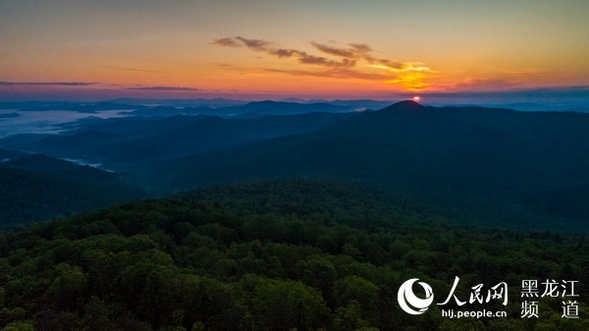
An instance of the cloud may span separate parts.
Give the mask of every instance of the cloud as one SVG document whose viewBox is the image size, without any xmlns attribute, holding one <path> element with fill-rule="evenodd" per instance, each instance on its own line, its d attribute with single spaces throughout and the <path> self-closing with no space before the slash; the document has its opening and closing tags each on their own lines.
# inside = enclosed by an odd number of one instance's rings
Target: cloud
<svg viewBox="0 0 589 331">
<path fill-rule="evenodd" d="M 332 47 L 314 42 L 311 42 L 311 46 L 312 45 L 320 51 L 324 53 L 341 57 L 348 58 L 352 58 L 354 59 L 358 57 L 358 52 L 354 49 L 347 49 Z"/>
<path fill-rule="evenodd" d="M 488 91 L 507 90 L 515 88 L 521 85 L 519 82 L 506 80 L 494 79 L 467 79 L 467 80 L 457 83 L 453 86 L 453 90 L 460 91 L 468 90 L 469 91 Z"/>
<path fill-rule="evenodd" d="M 390 84 L 400 85 L 407 90 L 416 91 L 422 91 L 429 87 L 429 83 L 426 83 L 425 78 L 426 78 L 424 74 L 419 72 L 405 72 L 398 74 L 396 78 L 386 81 Z"/>
<path fill-rule="evenodd" d="M 127 90 L 135 90 L 154 91 L 201 91 L 200 89 L 187 87 L 164 86 L 163 86 L 142 86 L 138 87 L 134 87 L 124 88 Z"/>
<path fill-rule="evenodd" d="M 125 71 L 141 72 L 150 73 L 163 73 L 162 71 L 148 70 L 144 69 L 132 68 L 119 67 L 103 66 L 99 66 L 97 67 L 103 68 L 116 70 Z"/>
<path fill-rule="evenodd" d="M 365 44 L 349 44 L 349 46 L 353 48 L 356 52 L 363 53 L 368 53 L 373 51 L 371 47 Z"/>
<path fill-rule="evenodd" d="M 319 57 L 305 54 L 298 58 L 299 62 L 305 64 L 310 64 L 319 65 L 327 67 L 333 67 L 346 68 L 353 67 L 357 64 L 355 60 L 344 59 L 340 61 L 330 60 L 324 57 Z"/>
<path fill-rule="evenodd" d="M 326 78 L 349 79 L 378 80 L 385 80 L 391 77 L 383 74 L 373 73 L 365 73 L 354 70 L 346 69 L 334 69 L 321 71 L 305 70 L 291 70 L 269 69 L 264 69 L 264 71 L 281 73 L 296 76 L 302 76 L 321 77 Z"/>
<path fill-rule="evenodd" d="M 257 39 L 248 39 L 241 37 L 235 37 L 234 41 L 237 40 L 241 42 L 246 46 L 253 49 L 258 50 L 268 50 L 272 43 L 267 42 L 263 40 Z"/>
<path fill-rule="evenodd" d="M 216 38 L 215 40 L 214 38 L 213 44 L 224 46 L 233 47 L 241 47 L 240 43 L 239 43 L 235 40 L 232 38 Z"/>
<path fill-rule="evenodd" d="M 95 85 L 98 83 L 90 82 L 14 82 L 0 81 L 0 86 L 55 86 L 88 86 Z"/>
<path fill-rule="evenodd" d="M 276 49 L 274 50 L 268 50 L 268 53 L 272 55 L 278 56 L 280 58 L 287 57 L 285 58 L 296 56 L 306 55 L 304 54 L 306 53 L 291 49 Z"/>
<path fill-rule="evenodd" d="M 424 63 L 412 62 L 403 63 L 395 60 L 378 58 L 368 54 L 373 51 L 371 47 L 365 44 L 348 44 L 349 48 L 340 48 L 314 42 L 310 44 L 320 51 L 326 54 L 342 57 L 351 61 L 364 60 L 374 68 L 389 69 L 396 72 L 401 71 L 426 71 L 430 70 L 422 64 Z"/>
<path fill-rule="evenodd" d="M 219 38 L 215 39 L 212 43 L 220 46 L 237 47 L 245 47 L 254 51 L 277 57 L 281 59 L 296 59 L 300 64 L 325 68 L 325 70 L 312 71 L 308 70 L 266 70 L 276 72 L 282 72 L 295 75 L 305 75 L 338 78 L 343 79 L 373 79 L 383 80 L 388 83 L 397 84 L 407 89 L 414 90 L 422 90 L 428 86 L 425 82 L 429 74 L 436 72 L 420 62 L 403 62 L 392 59 L 377 58 L 370 54 L 373 50 L 369 45 L 360 43 L 351 43 L 344 47 L 339 47 L 310 41 L 311 46 L 326 56 L 311 54 L 301 50 L 275 47 L 275 43 L 260 39 L 251 39 L 238 36 Z M 379 74 L 371 73 L 369 69 L 362 69 L 359 65 L 362 61 L 367 68 L 385 71 Z"/>
<path fill-rule="evenodd" d="M 276 56 L 280 58 L 296 58 L 300 63 L 305 64 L 318 65 L 328 67 L 352 67 L 356 65 L 356 61 L 354 60 L 344 59 L 340 61 L 335 60 L 331 60 L 324 57 L 311 55 L 305 52 L 292 49 L 270 49 L 265 51 L 269 54 Z"/>
<path fill-rule="evenodd" d="M 274 48 L 274 43 L 259 39 L 250 39 L 238 36 L 233 38 L 218 38 L 212 43 L 222 46 L 240 47 L 244 46 L 258 52 L 262 52 L 269 55 L 275 56 L 279 58 L 296 58 L 300 63 L 305 64 L 315 65 L 336 68 L 348 68 L 356 65 L 356 58 L 345 58 L 339 61 L 320 56 L 311 55 L 303 51 L 294 49 L 278 48 Z M 311 43 L 320 47 L 322 46 L 315 43 Z M 337 52 L 336 48 L 331 52 Z"/>
</svg>

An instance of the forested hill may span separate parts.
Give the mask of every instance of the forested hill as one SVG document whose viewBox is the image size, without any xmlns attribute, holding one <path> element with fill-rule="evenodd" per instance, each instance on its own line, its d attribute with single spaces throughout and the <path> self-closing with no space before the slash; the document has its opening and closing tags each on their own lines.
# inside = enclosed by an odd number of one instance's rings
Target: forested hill
<svg viewBox="0 0 589 331">
<path fill-rule="evenodd" d="M 122 196 L 128 191 L 142 191 L 154 197 L 210 186 L 260 179 L 329 178 L 391 189 L 447 214 L 458 215 L 469 223 L 483 226 L 494 225 L 524 230 L 568 232 L 589 232 L 589 209 L 587 188 L 589 183 L 589 114 L 570 112 L 527 112 L 477 107 L 427 107 L 408 100 L 374 111 L 340 113 L 343 109 L 327 113 L 314 112 L 302 114 L 221 118 L 208 116 L 161 116 L 101 119 L 95 118 L 67 124 L 61 134 L 14 135 L 0 140 L 0 166 L 11 166 L 34 173 L 36 178 L 24 178 L 14 170 L 0 169 L 20 195 L 0 196 L 0 218 L 5 222 L 43 220 L 68 211 L 73 213 L 88 209 L 87 200 L 76 205 L 76 198 L 90 196 L 79 191 L 101 192 L 114 191 L 118 201 L 129 201 L 138 195 Z M 96 188 L 82 189 L 74 188 L 63 182 L 46 186 L 48 169 L 64 168 L 63 163 L 19 155 L 23 151 L 31 151 L 55 158 L 78 161 L 117 171 L 116 181 L 94 181 Z M 301 111 L 329 111 L 324 104 L 301 105 L 286 103 L 259 102 L 241 106 L 248 113 L 297 113 Z M 54 201 L 27 198 L 28 191 L 37 192 L 49 186 L 62 188 L 58 193 L 41 195 L 64 196 Z M 115 174 L 101 174 L 86 167 L 72 171 L 81 182 L 87 181 L 82 175 L 115 179 Z M 108 201 L 109 194 L 99 193 L 95 200 Z M 60 199 L 74 202 L 65 206 L 59 204 Z M 50 210 L 57 203 L 57 212 Z"/>
<path fill-rule="evenodd" d="M 226 186 L 198 191 L 171 198 L 141 201 L 4 233 L 0 239 L 0 327 L 12 330 L 130 330 L 379 330 L 589 330 L 587 299 L 589 279 L 587 236 L 481 230 L 453 225 L 444 218 L 402 196 L 390 192 L 325 180 L 284 180 Z M 467 298 L 471 287 L 481 283 L 491 286 L 503 281 L 509 285 L 509 304 L 505 306 L 492 302 L 480 308 L 507 310 L 508 318 L 451 320 L 442 316 L 436 304 L 421 316 L 405 314 L 396 302 L 397 289 L 404 281 L 416 277 L 430 284 L 437 293 L 448 293 L 455 275 L 461 278 L 457 296 Z M 539 319 L 521 318 L 520 280 L 529 278 L 579 280 L 580 319 L 561 318 L 561 298 L 546 297 L 539 299 Z"/>
<path fill-rule="evenodd" d="M 0 164 L 0 228 L 13 224 L 33 222 L 62 217 L 66 215 L 114 205 L 119 203 L 131 201 L 145 196 L 141 189 L 132 186 L 120 175 L 104 171 L 88 166 L 84 166 L 38 154 L 21 154 L 0 149 L 0 155 L 8 156 Z"/>
<path fill-rule="evenodd" d="M 408 100 L 374 112 L 366 112 L 307 134 L 285 137 L 202 154 L 162 161 L 160 166 L 148 170 L 150 178 L 165 190 L 183 190 L 201 186 L 260 178 L 282 178 L 323 176 L 388 187 L 444 208 L 455 210 L 487 224 L 501 224 L 520 228 L 557 231 L 588 231 L 589 205 L 583 203 L 585 195 L 572 194 L 589 183 L 589 114 L 575 113 L 539 112 L 535 113 L 472 107 L 426 107 Z"/>
</svg>

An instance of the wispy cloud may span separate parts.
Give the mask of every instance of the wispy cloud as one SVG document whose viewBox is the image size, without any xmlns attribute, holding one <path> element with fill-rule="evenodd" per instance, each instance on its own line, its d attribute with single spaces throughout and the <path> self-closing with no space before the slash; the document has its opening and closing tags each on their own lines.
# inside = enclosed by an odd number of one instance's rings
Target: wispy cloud
<svg viewBox="0 0 589 331">
<path fill-rule="evenodd" d="M 214 38 L 213 44 L 218 45 L 232 47 L 241 47 L 241 44 L 233 39 L 234 38 L 216 38 L 215 40 Z"/>
<path fill-rule="evenodd" d="M 488 91 L 507 90 L 519 87 L 522 84 L 516 81 L 496 79 L 467 79 L 463 81 L 455 84 L 451 90 L 458 91 L 462 91 L 466 90 L 471 91 Z"/>
<path fill-rule="evenodd" d="M 86 86 L 97 85 L 97 83 L 91 82 L 18 82 L 0 81 L 0 86 L 56 86 Z"/>
<path fill-rule="evenodd" d="M 365 44 L 352 44 L 354 43 L 348 45 L 353 48 L 356 51 L 362 53 L 366 53 L 371 52 L 373 51 L 371 47 Z"/>
<path fill-rule="evenodd" d="M 294 49 L 276 48 L 274 43 L 259 39 L 250 39 L 238 36 L 233 38 L 216 38 L 213 43 L 220 46 L 239 47 L 245 47 L 252 50 L 281 58 L 296 58 L 300 63 L 327 67 L 332 68 L 348 68 L 356 65 L 355 59 L 351 59 L 345 58 L 341 60 L 335 60 L 320 56 L 311 55 L 303 51 Z"/>
<path fill-rule="evenodd" d="M 320 51 L 324 53 L 332 55 L 346 58 L 350 58 L 357 59 L 359 54 L 357 53 L 363 54 L 366 52 L 358 52 L 357 49 L 353 49 L 353 48 L 348 49 L 333 47 L 327 45 L 321 44 L 315 42 L 311 42 L 311 46 L 312 45 Z"/>
<path fill-rule="evenodd" d="M 188 87 L 166 86 L 141 86 L 137 87 L 129 87 L 124 89 L 129 90 L 135 90 L 154 91 L 201 91 L 200 89 Z"/>
<path fill-rule="evenodd" d="M 420 62 L 402 62 L 391 59 L 378 58 L 368 54 L 373 51 L 371 47 L 365 44 L 348 44 L 349 47 L 345 48 L 336 47 L 324 44 L 313 42 L 310 43 L 321 52 L 331 55 L 342 57 L 351 60 L 358 61 L 362 60 L 368 63 L 370 67 L 389 70 L 393 72 L 428 72 L 433 73 L 434 71 Z"/>
<path fill-rule="evenodd" d="M 259 39 L 249 39 L 241 37 L 235 37 L 233 40 L 236 42 L 240 42 L 242 43 L 249 48 L 251 48 L 255 50 L 263 50 L 261 51 L 267 50 L 271 47 L 272 43 Z M 229 38 L 225 38 L 223 39 L 227 39 Z"/>
<path fill-rule="evenodd" d="M 460 92 L 464 91 L 475 92 L 500 91 L 505 91 L 527 89 L 533 88 L 543 82 L 548 82 L 553 77 L 557 76 L 558 73 L 544 70 L 540 70 L 536 68 L 520 67 L 507 68 L 496 65 L 488 65 L 477 72 L 477 76 L 473 77 L 467 77 L 454 81 L 441 82 L 437 84 L 436 91 L 445 91 Z M 460 72 L 464 75 L 467 73 Z"/>
<path fill-rule="evenodd" d="M 220 46 L 237 47 L 242 47 L 282 59 L 296 59 L 299 64 L 312 66 L 325 69 L 317 70 L 296 69 L 288 70 L 265 70 L 267 71 L 298 75 L 317 76 L 341 79 L 358 79 L 377 80 L 400 85 L 406 89 L 415 90 L 424 89 L 428 85 L 424 82 L 429 73 L 435 72 L 421 62 L 402 62 L 391 59 L 378 58 L 371 55 L 372 49 L 368 44 L 352 43 L 342 47 L 314 42 L 309 42 L 319 53 L 325 55 L 310 54 L 302 50 L 277 47 L 276 43 L 260 39 L 251 39 L 238 36 L 219 38 L 215 39 L 212 43 Z M 381 73 L 368 72 L 375 69 L 385 71 Z"/>
<path fill-rule="evenodd" d="M 348 69 L 335 69 L 323 71 L 303 70 L 291 70 L 269 69 L 264 69 L 264 71 L 271 72 L 275 72 L 293 75 L 296 76 L 301 76 L 324 77 L 342 79 L 352 79 L 375 80 L 381 80 L 383 81 L 391 77 L 386 75 L 377 73 L 366 73 Z"/>
<path fill-rule="evenodd" d="M 103 66 L 99 66 L 97 67 L 115 70 L 124 71 L 142 72 L 147 73 L 164 73 L 161 71 L 151 70 L 145 69 L 133 68 L 121 67 Z"/>
</svg>

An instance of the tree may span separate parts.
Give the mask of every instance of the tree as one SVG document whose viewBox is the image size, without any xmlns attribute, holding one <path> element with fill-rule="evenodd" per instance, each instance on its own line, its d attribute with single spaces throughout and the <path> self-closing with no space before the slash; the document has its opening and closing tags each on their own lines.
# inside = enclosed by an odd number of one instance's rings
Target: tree
<svg viewBox="0 0 589 331">
<path fill-rule="evenodd" d="M 357 276 L 348 276 L 335 282 L 334 287 L 334 296 L 338 306 L 343 307 L 347 306 L 352 300 L 362 309 L 362 318 L 366 319 L 369 323 L 374 325 L 378 324 L 378 313 L 379 291 L 379 287 L 367 280 Z"/>
<path fill-rule="evenodd" d="M 328 321 L 329 311 L 319 291 L 308 287 L 299 282 L 291 281 L 276 281 L 266 280 L 256 288 L 252 302 L 252 307 L 253 319 L 255 322 L 258 330 L 289 330 L 295 328 L 302 330 L 312 330 L 328 326 Z"/>
</svg>

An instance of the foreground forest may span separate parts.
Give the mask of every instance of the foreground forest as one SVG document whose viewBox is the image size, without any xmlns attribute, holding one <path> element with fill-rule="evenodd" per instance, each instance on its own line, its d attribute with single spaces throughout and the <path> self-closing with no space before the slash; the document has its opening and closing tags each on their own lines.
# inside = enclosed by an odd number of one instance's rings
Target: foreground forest
<svg viewBox="0 0 589 331">
<path fill-rule="evenodd" d="M 196 191 L 164 199 L 139 201 L 48 223 L 5 230 L 0 239 L 0 326 L 5 330 L 381 330 L 588 330 L 589 264 L 588 235 L 519 232 L 463 226 L 461 220 L 423 207 L 418 203 L 384 189 L 367 188 L 330 180 L 303 179 L 245 183 Z M 421 316 L 406 315 L 397 304 L 397 291 L 402 283 L 416 277 L 432 286 L 438 303 L 448 294 L 456 276 L 461 277 L 455 295 L 466 301 L 473 286 L 481 283 L 488 287 L 505 281 L 509 288 L 509 302 L 506 307 L 497 302 L 461 307 L 470 310 L 479 309 L 506 310 L 508 318 L 450 319 L 441 315 L 440 307 L 433 305 Z M 526 279 L 577 281 L 578 319 L 562 318 L 562 297 L 538 297 L 538 317 L 522 318 L 521 282 Z M 451 304 L 444 308 L 461 308 Z"/>
</svg>

